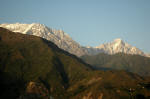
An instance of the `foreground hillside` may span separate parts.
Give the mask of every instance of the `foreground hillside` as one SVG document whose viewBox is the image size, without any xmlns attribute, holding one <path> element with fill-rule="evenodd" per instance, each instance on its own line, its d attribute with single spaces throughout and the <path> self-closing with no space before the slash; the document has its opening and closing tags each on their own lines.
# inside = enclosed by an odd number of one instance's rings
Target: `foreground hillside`
<svg viewBox="0 0 150 99">
<path fill-rule="evenodd" d="M 91 68 L 91 66 L 86 64 L 78 58 L 60 49 L 53 43 L 41 38 L 29 35 L 24 35 L 19 33 L 15 33 L 0 27 L 0 91 L 1 91 L 0 95 L 0 99 L 53 99 L 51 98 L 58 99 L 118 99 L 122 98 L 127 99 L 140 97 L 143 98 L 148 98 L 150 95 L 150 88 L 149 79 L 143 78 L 135 74 L 130 73 L 123 71 L 96 71 Z"/>
<path fill-rule="evenodd" d="M 88 55 L 82 56 L 82 59 L 89 64 L 93 65 L 96 69 L 100 69 L 115 70 L 125 70 L 130 72 L 137 73 L 143 76 L 150 76 L 150 58 L 138 55 L 132 55 L 120 53 L 114 55 L 110 55 L 101 53 L 96 55 L 90 56 Z"/>
</svg>

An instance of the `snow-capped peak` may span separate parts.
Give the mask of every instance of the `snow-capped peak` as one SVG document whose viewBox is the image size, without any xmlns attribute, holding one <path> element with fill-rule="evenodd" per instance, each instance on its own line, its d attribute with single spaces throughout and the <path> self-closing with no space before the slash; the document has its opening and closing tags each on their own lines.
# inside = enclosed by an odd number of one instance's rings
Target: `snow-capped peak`
<svg viewBox="0 0 150 99">
<path fill-rule="evenodd" d="M 115 39 L 112 43 L 109 43 L 112 45 L 113 49 L 117 49 L 120 45 L 120 47 L 123 46 L 127 46 L 125 45 L 131 46 L 129 45 L 122 40 L 123 39 L 117 38 L 119 39 Z"/>
<path fill-rule="evenodd" d="M 118 53 L 122 52 L 120 53 L 133 54 L 144 55 L 144 52 L 143 52 L 137 48 L 133 46 L 132 46 L 129 44 L 123 41 L 122 39 L 118 38 L 109 43 L 106 43 L 96 47 L 98 49 L 100 49 L 104 51 L 104 53 L 110 54 L 114 54 Z"/>
</svg>

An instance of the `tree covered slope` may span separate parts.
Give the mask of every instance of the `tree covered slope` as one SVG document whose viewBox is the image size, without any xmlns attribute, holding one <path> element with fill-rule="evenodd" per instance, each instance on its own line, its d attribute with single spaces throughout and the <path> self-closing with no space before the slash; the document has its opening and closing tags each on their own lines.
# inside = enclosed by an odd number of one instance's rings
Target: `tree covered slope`
<svg viewBox="0 0 150 99">
<path fill-rule="evenodd" d="M 95 68 L 100 69 L 118 70 L 124 70 L 135 73 L 139 74 L 143 76 L 150 76 L 150 58 L 138 55 L 132 55 L 120 53 L 114 55 L 110 55 L 101 53 L 102 54 L 92 55 L 94 56 L 90 55 L 92 56 L 86 55 L 81 57 L 83 60 L 89 64 L 93 65 Z"/>
</svg>

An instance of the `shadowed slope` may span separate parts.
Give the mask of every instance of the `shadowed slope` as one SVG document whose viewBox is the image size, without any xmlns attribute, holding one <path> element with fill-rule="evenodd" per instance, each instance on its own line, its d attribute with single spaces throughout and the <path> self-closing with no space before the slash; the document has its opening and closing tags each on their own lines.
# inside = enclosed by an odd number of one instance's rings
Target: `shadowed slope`
<svg viewBox="0 0 150 99">
<path fill-rule="evenodd" d="M 134 74 L 123 71 L 96 71 L 90 68 L 90 65 L 86 65 L 85 63 L 75 56 L 68 53 L 63 50 L 59 49 L 56 45 L 51 42 L 41 38 L 34 36 L 28 35 L 24 35 L 19 33 L 15 33 L 2 28 L 0 28 L 0 85 L 1 89 L 0 98 L 3 99 L 19 99 L 49 99 L 53 97 L 55 99 L 96 99 L 100 98 L 109 99 L 117 99 L 122 98 L 128 99 L 137 95 L 140 93 L 143 97 L 148 97 L 150 94 L 149 88 L 145 86 L 149 85 L 148 80 L 150 79 L 146 79 Z M 130 88 L 135 90 L 131 94 L 129 90 Z M 135 94 L 132 96 L 130 95 L 133 93 Z M 139 88 L 138 84 L 141 84 Z M 144 85 L 144 89 L 141 89 Z"/>
<path fill-rule="evenodd" d="M 8 75 L 13 76 L 14 79 L 11 80 L 15 81 L 21 79 L 25 83 L 32 80 L 33 81 L 39 81 L 39 77 L 40 78 L 46 82 L 50 86 L 51 86 L 52 93 L 56 94 L 60 94 L 64 92 L 64 88 L 70 87 L 68 86 L 73 83 L 76 83 L 72 80 L 69 81 L 70 78 L 78 80 L 84 78 L 84 77 L 91 69 L 87 66 L 83 65 L 86 64 L 83 62 L 75 56 L 72 55 L 60 49 L 54 44 L 41 38 L 33 36 L 20 34 L 21 33 L 12 33 L 12 32 L 2 28 L 0 28 L 0 70 Z M 8 83 L 11 82 L 12 81 L 8 81 Z M 78 71 L 78 75 L 76 74 Z M 74 70 L 73 72 L 71 71 Z"/>
</svg>

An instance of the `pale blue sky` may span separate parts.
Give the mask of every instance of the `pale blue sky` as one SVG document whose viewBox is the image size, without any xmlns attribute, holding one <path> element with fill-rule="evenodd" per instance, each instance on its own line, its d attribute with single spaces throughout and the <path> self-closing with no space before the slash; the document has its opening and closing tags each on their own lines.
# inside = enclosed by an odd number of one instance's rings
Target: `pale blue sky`
<svg viewBox="0 0 150 99">
<path fill-rule="evenodd" d="M 116 38 L 121 38 L 125 41 L 141 49 L 146 52 L 150 52 L 150 45 L 149 47 L 150 39 L 150 0 L 0 0 L 0 23 L 14 23 L 18 22 L 23 23 L 39 23 L 44 24 L 50 27 L 58 29 L 62 29 L 68 34 L 76 41 L 82 45 L 86 46 L 88 45 L 92 46 L 96 46 L 105 42 L 107 42 L 111 41 Z"/>
</svg>

